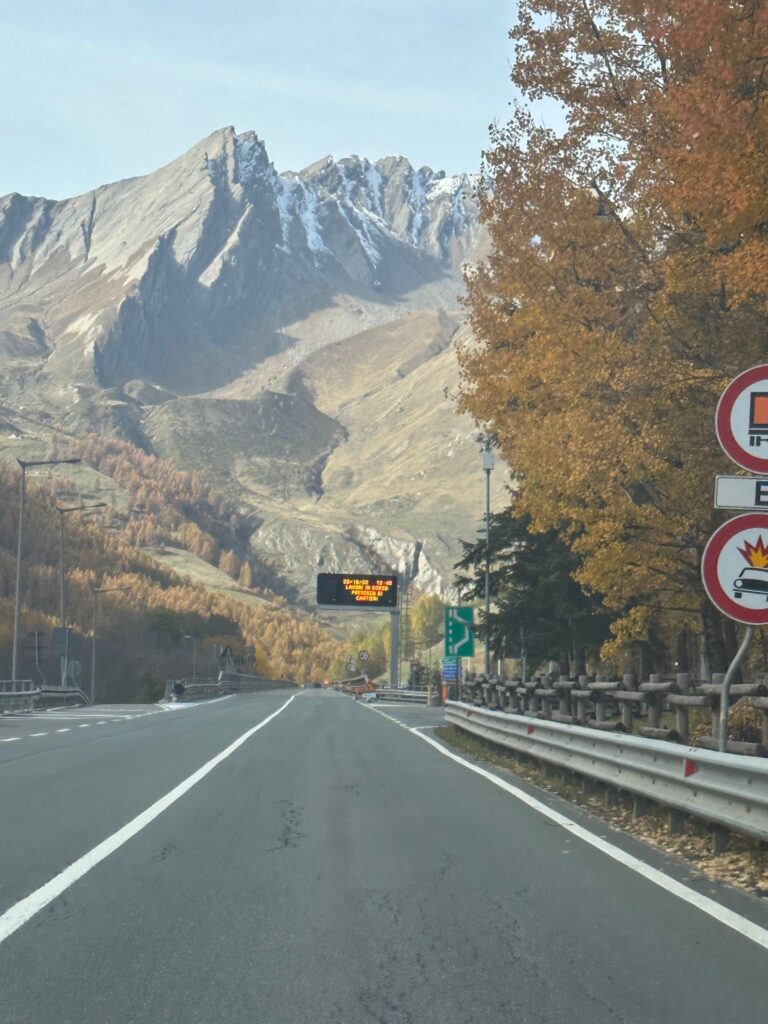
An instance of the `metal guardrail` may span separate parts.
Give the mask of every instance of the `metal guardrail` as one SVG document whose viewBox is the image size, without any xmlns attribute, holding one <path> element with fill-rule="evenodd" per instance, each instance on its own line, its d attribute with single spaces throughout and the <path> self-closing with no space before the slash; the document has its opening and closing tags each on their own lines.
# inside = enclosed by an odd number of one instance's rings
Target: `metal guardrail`
<svg viewBox="0 0 768 1024">
<path fill-rule="evenodd" d="M 225 694 L 260 692 L 278 689 L 295 688 L 296 684 L 288 680 L 277 680 L 231 672 L 221 672 L 216 681 L 212 678 L 189 678 L 178 680 L 169 680 L 166 684 L 165 699 L 177 702 L 190 701 Z"/>
<path fill-rule="evenodd" d="M 40 694 L 39 686 L 31 680 L 0 680 L 0 712 L 4 713 L 21 710 L 32 710 L 35 705 L 35 699 Z"/>
<path fill-rule="evenodd" d="M 224 693 L 239 693 L 260 692 L 278 689 L 296 688 L 296 684 L 293 680 L 277 679 L 272 679 L 240 673 L 221 671 L 218 678 L 219 692 Z"/>
<path fill-rule="evenodd" d="M 631 674 L 625 674 L 620 681 L 580 676 L 576 680 L 566 677 L 538 676 L 529 680 L 467 677 L 461 686 L 461 699 L 496 710 L 603 730 L 624 731 L 652 739 L 676 740 L 687 746 L 691 738 L 691 712 L 710 718 L 710 735 L 697 737 L 697 745 L 710 749 L 718 749 L 722 676 L 715 674 L 711 683 L 695 683 L 687 673 L 678 673 L 673 679 L 651 674 L 647 682 L 640 682 Z M 731 703 L 746 697 L 762 724 L 752 724 L 740 739 L 729 739 L 725 749 L 730 753 L 768 757 L 768 674 L 755 682 L 730 686 Z"/>
<path fill-rule="evenodd" d="M 36 699 L 36 708 L 50 704 L 60 705 L 62 702 L 66 705 L 73 703 L 86 705 L 90 703 L 90 699 L 79 687 L 41 687 L 39 691 L 39 695 Z"/>
<path fill-rule="evenodd" d="M 31 710 L 53 704 L 68 704 L 72 702 L 85 704 L 89 703 L 88 699 L 80 688 L 43 687 L 31 680 L 0 680 L 0 711 Z"/>
<path fill-rule="evenodd" d="M 26 693 L 37 691 L 40 685 L 31 680 L 0 680 L 0 695 Z"/>
<path fill-rule="evenodd" d="M 393 702 L 428 704 L 428 691 L 384 688 L 376 689 L 376 698 Z"/>
<path fill-rule="evenodd" d="M 685 813 L 763 840 L 768 840 L 768 764 L 761 758 L 682 747 L 673 743 L 633 736 L 595 731 L 584 727 L 528 718 L 450 701 L 446 708 L 445 721 L 481 738 Z"/>
<path fill-rule="evenodd" d="M 207 696 L 219 695 L 220 691 L 218 683 L 213 678 L 199 677 L 176 680 L 167 680 L 164 699 L 176 702 L 190 701 Z"/>
</svg>

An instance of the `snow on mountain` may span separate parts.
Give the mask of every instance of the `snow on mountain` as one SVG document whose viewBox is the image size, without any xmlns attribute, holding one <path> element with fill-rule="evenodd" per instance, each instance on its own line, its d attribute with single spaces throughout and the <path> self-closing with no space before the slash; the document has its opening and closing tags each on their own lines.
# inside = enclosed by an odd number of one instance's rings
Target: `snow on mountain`
<svg viewBox="0 0 768 1024">
<path fill-rule="evenodd" d="M 472 177 L 449 178 L 428 168 L 414 169 L 403 157 L 324 159 L 297 174 L 276 172 L 263 143 L 252 131 L 239 135 L 227 127 L 202 140 L 182 156 L 152 174 L 105 185 L 85 195 L 57 202 L 13 194 L 0 199 L 0 360 L 27 375 L 31 365 L 52 384 L 58 380 L 110 387 L 138 378 L 184 393 L 223 384 L 285 346 L 284 327 L 334 304 L 333 295 L 350 294 L 381 304 L 396 302 L 431 282 L 459 282 L 457 268 L 476 243 L 478 232 Z"/>
<path fill-rule="evenodd" d="M 424 545 L 422 564 L 437 567 L 423 585 L 438 591 L 446 585 L 459 552 L 455 536 L 472 535 L 477 502 L 454 481 L 471 473 L 475 462 L 472 423 L 460 420 L 461 443 L 455 447 L 456 415 L 450 398 L 458 373 L 453 346 L 462 263 L 481 252 L 486 238 L 478 226 L 473 177 L 413 168 L 404 157 L 323 159 L 301 171 L 277 173 L 260 138 L 225 127 L 154 173 L 105 185 L 62 202 L 14 194 L 0 198 L 0 410 L 14 432 L 41 438 L 94 431 L 119 435 L 186 468 L 199 470 L 253 513 L 252 549 L 278 555 L 282 569 L 304 593 L 312 566 L 343 564 L 375 570 L 406 557 L 418 538 Z"/>
</svg>

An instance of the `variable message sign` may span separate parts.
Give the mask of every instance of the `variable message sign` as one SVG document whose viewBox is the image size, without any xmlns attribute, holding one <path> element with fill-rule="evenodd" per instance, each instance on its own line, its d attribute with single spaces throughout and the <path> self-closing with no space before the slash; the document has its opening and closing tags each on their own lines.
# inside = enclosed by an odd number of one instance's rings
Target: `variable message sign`
<svg viewBox="0 0 768 1024">
<path fill-rule="evenodd" d="M 394 575 L 370 575 L 335 573 L 318 573 L 317 578 L 317 604 L 321 607 L 346 610 L 392 610 L 397 608 L 398 594 L 398 577 Z"/>
</svg>

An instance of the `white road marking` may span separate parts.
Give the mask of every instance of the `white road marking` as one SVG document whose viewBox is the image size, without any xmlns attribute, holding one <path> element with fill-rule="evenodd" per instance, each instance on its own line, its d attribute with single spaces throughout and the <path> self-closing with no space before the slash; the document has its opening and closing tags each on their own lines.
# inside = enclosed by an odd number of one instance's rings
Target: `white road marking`
<svg viewBox="0 0 768 1024">
<path fill-rule="evenodd" d="M 255 726 L 249 729 L 222 751 L 140 814 L 66 868 L 44 885 L 12 906 L 0 916 L 0 944 L 41 910 L 59 896 L 93 868 L 142 830 L 210 773 L 214 768 L 237 750 L 251 737 L 283 712 L 296 697 L 292 696 L 280 707 Z"/>
<path fill-rule="evenodd" d="M 81 724 L 77 727 L 80 728 L 89 728 L 90 726 L 90 724 Z"/>
<path fill-rule="evenodd" d="M 55 730 L 58 733 L 63 733 L 71 731 L 71 729 L 69 728 L 63 728 Z"/>
<path fill-rule="evenodd" d="M 29 734 L 29 738 L 34 738 L 46 736 L 49 734 L 46 732 L 41 732 L 39 733 Z"/>
<path fill-rule="evenodd" d="M 207 700 L 203 700 L 189 703 L 171 703 L 166 705 L 162 705 L 163 710 L 168 711 L 176 711 L 189 710 L 197 708 L 230 699 L 235 695 L 229 694 Z"/>
<path fill-rule="evenodd" d="M 12 742 L 17 741 L 21 739 L 21 737 L 8 737 L 10 738 L 5 738 L 1 740 L 0 741 L 1 742 Z"/>
<path fill-rule="evenodd" d="M 489 771 L 466 760 L 415 728 L 408 730 L 444 756 L 487 780 L 583 841 L 666 891 L 691 905 L 764 948 L 768 950 L 768 930 L 696 891 L 593 833 L 524 791 Z"/>
</svg>

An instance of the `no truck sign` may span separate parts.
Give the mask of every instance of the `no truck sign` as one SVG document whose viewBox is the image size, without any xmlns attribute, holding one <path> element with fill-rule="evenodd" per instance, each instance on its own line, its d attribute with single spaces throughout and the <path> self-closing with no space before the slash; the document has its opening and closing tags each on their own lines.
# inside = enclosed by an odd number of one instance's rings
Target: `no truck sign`
<svg viewBox="0 0 768 1024">
<path fill-rule="evenodd" d="M 725 389 L 718 403 L 716 414 L 716 432 L 719 443 L 731 460 L 748 471 L 758 474 L 768 474 L 768 363 L 751 368 L 738 375 Z"/>
</svg>

